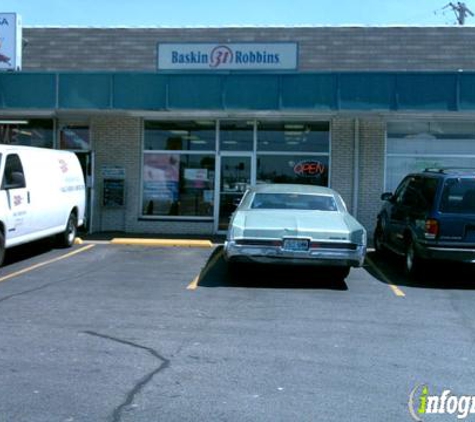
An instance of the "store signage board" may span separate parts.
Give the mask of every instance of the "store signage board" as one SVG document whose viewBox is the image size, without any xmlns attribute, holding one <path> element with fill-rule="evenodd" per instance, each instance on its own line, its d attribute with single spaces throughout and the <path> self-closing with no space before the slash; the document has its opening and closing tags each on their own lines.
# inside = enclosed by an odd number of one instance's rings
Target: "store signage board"
<svg viewBox="0 0 475 422">
<path fill-rule="evenodd" d="M 274 43 L 158 43 L 158 70 L 206 70 L 210 71 L 229 70 L 297 70 L 298 64 L 298 44 L 291 42 L 287 43 L 281 42 Z"/>
<path fill-rule="evenodd" d="M 17 70 L 21 70 L 22 62 L 22 30 L 21 17 L 15 13 L 0 13 L 0 70 L 8 71 Z"/>
</svg>

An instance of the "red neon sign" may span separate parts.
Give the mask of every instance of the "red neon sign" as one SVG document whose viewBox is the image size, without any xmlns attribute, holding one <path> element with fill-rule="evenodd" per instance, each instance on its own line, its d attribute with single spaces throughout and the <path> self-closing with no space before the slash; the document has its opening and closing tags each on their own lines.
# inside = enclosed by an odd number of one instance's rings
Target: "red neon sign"
<svg viewBox="0 0 475 422">
<path fill-rule="evenodd" d="M 294 166 L 294 173 L 299 176 L 306 177 L 312 177 L 324 174 L 326 170 L 325 164 L 317 161 L 309 160 L 307 161 L 302 161 L 298 163 Z"/>
</svg>

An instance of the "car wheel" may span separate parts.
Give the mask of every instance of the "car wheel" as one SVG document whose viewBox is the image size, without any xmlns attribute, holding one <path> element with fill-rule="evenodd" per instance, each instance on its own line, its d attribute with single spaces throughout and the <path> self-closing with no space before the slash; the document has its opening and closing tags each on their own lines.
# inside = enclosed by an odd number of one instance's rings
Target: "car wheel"
<svg viewBox="0 0 475 422">
<path fill-rule="evenodd" d="M 415 276 L 419 275 L 422 265 L 422 260 L 417 255 L 415 251 L 414 244 L 412 241 L 409 241 L 407 245 L 404 258 L 405 272 L 410 276 Z"/>
<path fill-rule="evenodd" d="M 75 214 L 71 213 L 68 219 L 65 230 L 58 237 L 58 242 L 60 247 L 71 247 L 74 243 L 77 233 L 77 219 Z"/>
<path fill-rule="evenodd" d="M 5 238 L 2 232 L 0 232 L 0 266 L 2 265 L 5 257 Z"/>
<path fill-rule="evenodd" d="M 377 224 L 376 228 L 374 232 L 373 239 L 374 246 L 376 253 L 381 254 L 387 251 L 384 245 L 384 237 L 385 225 L 384 220 L 379 220 Z"/>
</svg>

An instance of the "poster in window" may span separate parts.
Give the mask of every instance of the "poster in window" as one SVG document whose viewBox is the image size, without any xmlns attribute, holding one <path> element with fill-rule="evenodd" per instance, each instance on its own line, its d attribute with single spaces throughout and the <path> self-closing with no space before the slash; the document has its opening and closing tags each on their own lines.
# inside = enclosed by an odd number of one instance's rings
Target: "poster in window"
<svg viewBox="0 0 475 422">
<path fill-rule="evenodd" d="M 180 158 L 178 154 L 145 154 L 144 159 L 143 177 L 144 185 L 144 199 L 149 205 L 152 204 L 158 206 L 161 213 L 168 214 L 179 198 L 179 180 Z"/>
</svg>

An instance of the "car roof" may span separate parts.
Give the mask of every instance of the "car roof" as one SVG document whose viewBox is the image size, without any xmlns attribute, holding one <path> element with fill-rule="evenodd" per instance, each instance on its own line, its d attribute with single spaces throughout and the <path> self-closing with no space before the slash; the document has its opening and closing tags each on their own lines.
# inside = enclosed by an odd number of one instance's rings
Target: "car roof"
<svg viewBox="0 0 475 422">
<path fill-rule="evenodd" d="M 468 176 L 475 177 L 475 168 L 427 168 L 421 173 L 425 175 L 431 174 L 429 175 L 435 175 L 444 177 L 445 176 Z"/>
<path fill-rule="evenodd" d="M 261 193 L 290 193 L 311 194 L 330 195 L 334 195 L 336 192 L 330 188 L 319 186 L 314 185 L 292 184 L 259 184 L 249 188 L 250 192 Z"/>
</svg>

